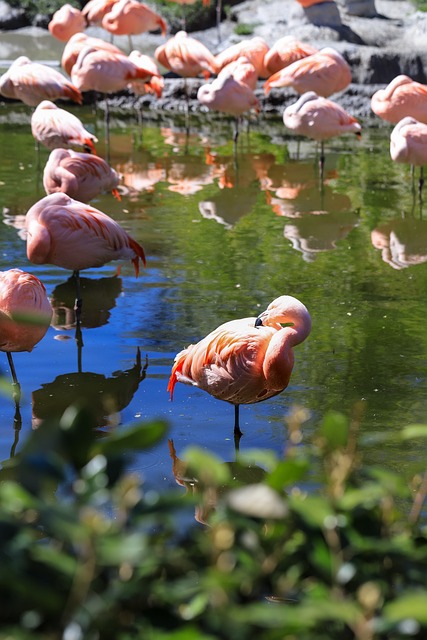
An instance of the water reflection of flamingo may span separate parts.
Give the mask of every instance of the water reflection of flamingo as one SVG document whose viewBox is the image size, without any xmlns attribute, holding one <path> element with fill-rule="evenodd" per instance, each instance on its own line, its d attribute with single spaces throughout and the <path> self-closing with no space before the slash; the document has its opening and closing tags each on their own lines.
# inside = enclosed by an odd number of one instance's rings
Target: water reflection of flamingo
<svg viewBox="0 0 427 640">
<path fill-rule="evenodd" d="M 172 471 L 177 484 L 185 488 L 187 493 L 200 496 L 200 500 L 195 508 L 195 520 L 200 523 L 206 525 L 209 515 L 215 510 L 219 497 L 223 494 L 225 487 L 211 485 L 198 478 L 189 475 L 188 470 L 188 463 L 178 457 L 176 451 L 173 440 L 168 440 L 169 453 L 172 460 Z M 233 480 L 233 489 L 237 486 L 245 486 L 261 482 L 266 475 L 266 471 L 262 468 L 256 465 L 250 464 L 249 465 L 243 464 L 237 461 L 223 462 L 224 466 L 228 469 Z"/>
<path fill-rule="evenodd" d="M 294 363 L 293 347 L 307 338 L 311 329 L 311 319 L 307 308 L 298 300 L 291 296 L 281 296 L 275 300 L 257 317 L 252 317 L 231 321 L 221 325 L 195 345 L 191 345 L 177 354 L 169 381 L 168 390 L 172 399 L 176 383 L 180 382 L 199 387 L 218 399 L 230 402 L 235 408 L 234 434 L 237 444 L 242 434 L 239 425 L 239 405 L 259 402 L 279 394 L 288 386 Z"/>
<path fill-rule="evenodd" d="M 374 229 L 371 233 L 371 240 L 372 244 L 376 249 L 380 250 L 382 259 L 394 269 L 399 270 L 427 262 L 427 221 L 415 219 L 412 217 L 397 219 L 383 224 Z"/>
<path fill-rule="evenodd" d="M 98 156 L 86 153 L 81 153 L 61 148 L 52 151 L 45 166 L 43 176 L 43 185 L 47 194 L 62 192 L 82 202 L 87 202 L 103 192 L 110 191 L 116 198 L 120 199 L 117 187 L 121 178 L 116 171 L 109 166 L 107 162 Z"/>
<path fill-rule="evenodd" d="M 52 309 L 42 282 L 35 276 L 18 269 L 11 269 L 0 273 L 0 350 L 6 352 L 13 382 L 13 396 L 15 404 L 14 426 L 15 438 L 10 456 L 13 456 L 17 444 L 22 422 L 19 405 L 21 393 L 20 386 L 13 361 L 12 352 L 31 351 L 47 332 L 52 315 Z"/>
<path fill-rule="evenodd" d="M 131 401 L 141 382 L 145 379 L 148 361 L 142 366 L 140 351 L 138 347 L 135 363 L 130 369 L 113 373 L 111 377 L 91 372 L 81 372 L 64 374 L 57 377 L 52 382 L 43 384 L 40 388 L 32 393 L 32 418 L 33 428 L 37 428 L 44 420 L 61 416 L 67 407 L 76 402 L 83 403 L 87 405 L 91 411 L 98 427 L 112 427 L 119 423 L 119 414 Z"/>
</svg>

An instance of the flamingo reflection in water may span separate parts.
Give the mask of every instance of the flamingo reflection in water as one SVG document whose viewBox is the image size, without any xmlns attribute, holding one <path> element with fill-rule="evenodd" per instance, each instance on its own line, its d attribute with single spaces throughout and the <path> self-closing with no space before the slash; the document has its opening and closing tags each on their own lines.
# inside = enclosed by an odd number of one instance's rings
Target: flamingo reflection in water
<svg viewBox="0 0 427 640">
<path fill-rule="evenodd" d="M 411 216 L 408 217 L 400 219 L 396 219 L 380 225 L 371 232 L 371 241 L 373 246 L 381 252 L 382 260 L 393 268 L 399 270 L 421 264 L 427 262 L 427 220 L 415 219 Z"/>
<path fill-rule="evenodd" d="M 137 350 L 135 364 L 129 369 L 113 373 L 111 377 L 91 372 L 76 372 L 60 375 L 51 382 L 42 384 L 41 388 L 34 391 L 32 395 L 32 422 L 33 428 L 37 428 L 46 420 L 62 416 L 66 408 L 76 402 L 85 404 L 91 411 L 98 428 L 111 428 L 120 423 L 120 414 L 130 403 L 140 384 L 145 378 L 148 365 L 148 359 L 143 366 L 139 347 Z"/>
<path fill-rule="evenodd" d="M 266 474 L 265 469 L 254 464 L 244 464 L 236 460 L 222 463 L 224 474 L 228 479 L 233 478 L 233 483 L 231 488 L 230 485 L 217 485 L 209 481 L 209 478 L 197 477 L 190 475 L 188 462 L 178 457 L 173 440 L 169 438 L 168 442 L 169 452 L 172 462 L 172 470 L 176 483 L 186 489 L 186 493 L 191 495 L 198 496 L 199 499 L 195 508 L 195 520 L 201 524 L 207 525 L 210 514 L 215 510 L 219 499 L 232 488 L 243 486 L 258 484 L 263 480 Z"/>
<path fill-rule="evenodd" d="M 177 354 L 168 384 L 171 400 L 177 382 L 193 385 L 206 391 L 214 397 L 232 403 L 235 408 L 234 434 L 237 444 L 242 434 L 239 424 L 239 405 L 259 402 L 279 394 L 288 386 L 293 369 L 294 359 L 293 347 L 299 344 L 307 338 L 311 329 L 311 318 L 306 306 L 294 297 L 284 295 L 276 299 L 257 317 L 251 317 L 230 321 L 221 325 L 196 344 L 192 344 Z"/>
</svg>

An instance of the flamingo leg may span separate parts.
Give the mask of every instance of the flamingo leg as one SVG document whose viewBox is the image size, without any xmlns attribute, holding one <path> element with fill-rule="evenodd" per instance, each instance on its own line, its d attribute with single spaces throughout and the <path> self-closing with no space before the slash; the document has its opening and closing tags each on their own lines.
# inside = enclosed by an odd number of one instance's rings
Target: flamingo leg
<svg viewBox="0 0 427 640">
<path fill-rule="evenodd" d="M 183 30 L 186 31 L 186 11 L 185 4 L 182 4 L 182 18 Z"/>
<path fill-rule="evenodd" d="M 239 446 L 240 440 L 243 434 L 241 430 L 240 431 L 239 420 L 239 405 L 235 403 L 234 408 L 235 417 L 234 426 L 234 438 L 235 450 L 237 451 L 239 450 Z"/>
<path fill-rule="evenodd" d="M 21 389 L 19 381 L 18 381 L 14 364 L 11 352 L 7 352 L 7 356 L 13 382 L 12 385 L 13 389 L 13 393 L 12 393 L 16 406 L 19 406 L 19 403 L 21 395 Z"/>
<path fill-rule="evenodd" d="M 106 152 L 106 159 L 109 164 L 110 160 L 110 121 L 109 104 L 108 99 L 106 96 L 105 103 L 105 111 L 104 118 L 105 130 Z"/>
<path fill-rule="evenodd" d="M 322 139 L 321 144 L 321 148 L 319 162 L 319 175 L 321 182 L 323 182 L 324 176 L 325 155 L 324 150 L 324 142 Z"/>
<path fill-rule="evenodd" d="M 128 38 L 129 51 L 130 53 L 133 49 L 133 44 L 132 39 L 130 34 L 129 33 Z"/>
<path fill-rule="evenodd" d="M 217 30 L 218 44 L 222 43 L 221 42 L 221 38 L 220 27 L 222 11 L 222 0 L 217 0 L 216 9 L 216 24 Z"/>
<path fill-rule="evenodd" d="M 421 196 L 424 183 L 424 168 L 422 165 L 420 168 L 419 187 L 419 194 L 421 200 Z"/>
<path fill-rule="evenodd" d="M 22 419 L 20 411 L 19 403 L 15 401 L 15 412 L 13 421 L 14 435 L 14 440 L 10 452 L 10 458 L 14 457 L 17 445 L 19 441 L 19 437 L 22 425 Z"/>
</svg>

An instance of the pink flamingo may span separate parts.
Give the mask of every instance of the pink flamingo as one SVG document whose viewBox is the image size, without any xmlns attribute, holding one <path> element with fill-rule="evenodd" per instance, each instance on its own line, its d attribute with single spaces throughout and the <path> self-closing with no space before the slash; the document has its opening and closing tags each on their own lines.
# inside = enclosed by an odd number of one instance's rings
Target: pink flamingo
<svg viewBox="0 0 427 640">
<path fill-rule="evenodd" d="M 218 74 L 219 80 L 225 76 L 232 75 L 235 80 L 243 84 L 246 84 L 254 92 L 257 86 L 258 74 L 255 67 L 246 56 L 240 56 L 240 57 L 224 66 Z"/>
<path fill-rule="evenodd" d="M 145 4 L 134 0 L 120 0 L 114 4 L 109 12 L 104 15 L 101 25 L 106 30 L 113 35 L 128 35 L 130 48 L 133 49 L 131 35 L 135 35 L 149 31 L 155 31 L 160 29 L 163 36 L 166 36 L 167 25 L 164 19 L 158 14 Z"/>
<path fill-rule="evenodd" d="M 59 192 L 65 193 L 69 196 L 82 202 L 87 202 L 101 193 L 107 191 L 111 191 L 115 197 L 120 198 L 117 188 L 120 178 L 116 171 L 109 166 L 107 162 L 98 156 L 86 153 L 81 153 L 61 148 L 57 148 L 52 151 L 45 166 L 43 176 L 43 185 L 47 194 Z"/>
<path fill-rule="evenodd" d="M 85 18 L 88 25 L 101 25 L 102 19 L 108 12 L 112 10 L 113 6 L 119 1 L 117 0 L 89 0 L 82 9 L 82 13 Z"/>
<path fill-rule="evenodd" d="M 37 142 L 41 143 L 49 149 L 54 149 L 60 147 L 67 147 L 78 146 L 90 150 L 95 154 L 94 142 L 97 142 L 97 138 L 92 134 L 86 130 L 80 120 L 74 115 L 58 107 L 52 102 L 45 100 L 38 105 L 33 114 L 31 120 L 31 125 L 32 133 Z"/>
<path fill-rule="evenodd" d="M 381 89 L 374 93 L 371 99 L 371 108 L 374 113 L 384 120 L 396 124 L 406 116 L 412 117 L 419 121 L 427 124 L 427 86 L 418 82 L 414 81 L 409 77 L 405 75 L 398 75 L 389 84 L 385 89 Z"/>
<path fill-rule="evenodd" d="M 269 75 L 275 74 L 282 69 L 296 61 L 318 52 L 316 48 L 307 43 L 301 42 L 292 36 L 284 36 L 275 42 L 273 46 L 267 51 L 264 57 L 264 66 Z"/>
<path fill-rule="evenodd" d="M 145 72 L 146 76 L 137 80 L 132 81 L 129 83 L 129 87 L 136 95 L 143 95 L 147 93 L 154 93 L 159 99 L 162 95 L 164 84 L 164 80 L 157 65 L 154 60 L 147 55 L 141 53 L 137 50 L 133 50 L 129 55 L 129 59 L 138 67 L 142 68 Z"/>
<path fill-rule="evenodd" d="M 406 163 L 412 165 L 412 170 L 414 174 L 414 166 L 420 166 L 419 190 L 420 196 L 424 182 L 424 165 L 427 164 L 427 124 L 418 121 L 414 118 L 408 116 L 399 121 L 391 133 L 390 138 L 390 151 L 391 159 L 398 163 Z"/>
<path fill-rule="evenodd" d="M 80 91 L 58 71 L 43 64 L 33 62 L 27 57 L 21 56 L 16 59 L 5 73 L 0 78 L 0 93 L 6 97 L 20 100 L 30 106 L 37 106 L 42 100 L 56 100 L 60 98 L 67 98 L 82 105 L 82 96 Z"/>
<path fill-rule="evenodd" d="M 236 439 L 241 436 L 239 424 L 239 405 L 260 402 L 281 393 L 289 384 L 294 362 L 293 347 L 305 340 L 311 331 L 311 319 L 307 308 L 298 300 L 291 296 L 281 296 L 273 301 L 258 317 L 252 317 L 231 321 L 221 325 L 196 344 L 190 346 L 176 355 L 168 385 L 168 390 L 172 399 L 176 383 L 181 382 L 199 387 L 218 399 L 227 401 L 235 405 L 235 420 L 234 431 Z M 291 326 L 281 326 L 286 323 Z"/>
<path fill-rule="evenodd" d="M 67 42 L 74 34 L 84 31 L 86 27 L 86 21 L 81 11 L 69 4 L 65 4 L 55 12 L 51 20 L 48 25 L 48 29 L 52 36 L 61 41 Z"/>
<path fill-rule="evenodd" d="M 111 260 L 130 259 L 134 266 L 136 277 L 139 273 L 139 262 L 146 264 L 144 249 L 116 221 L 100 211 L 88 205 L 73 199 L 64 193 L 53 193 L 40 200 L 31 207 L 26 215 L 27 245 L 27 257 L 33 264 L 52 264 L 62 268 L 71 270 L 75 273 L 77 290 L 76 313 L 79 317 L 82 303 L 80 294 L 79 277 L 80 270 L 102 266 Z"/>
<path fill-rule="evenodd" d="M 215 56 L 216 65 L 219 71 L 227 65 L 242 56 L 246 57 L 249 62 L 253 64 L 259 77 L 268 77 L 269 73 L 264 66 L 264 59 L 269 49 L 268 45 L 263 38 L 256 36 L 256 37 L 239 42 L 230 46 Z"/>
<path fill-rule="evenodd" d="M 99 38 L 89 36 L 84 33 L 77 33 L 70 38 L 64 48 L 61 60 L 61 66 L 67 74 L 71 76 L 71 72 L 81 50 L 87 47 L 100 50 L 108 51 L 124 55 L 122 51 L 113 44 L 105 41 Z"/>
<path fill-rule="evenodd" d="M 341 54 L 332 48 L 326 47 L 311 55 L 296 61 L 269 77 L 264 86 L 264 90 L 267 96 L 272 87 L 292 87 L 296 92 L 301 94 L 310 91 L 314 91 L 320 96 L 327 97 L 346 88 L 351 82 L 351 71 L 348 64 Z"/>
<path fill-rule="evenodd" d="M 283 115 L 283 121 L 286 127 L 297 134 L 309 137 L 321 143 L 320 170 L 321 179 L 323 178 L 324 160 L 324 141 L 333 137 L 348 133 L 354 133 L 359 137 L 362 128 L 359 122 L 339 105 L 330 100 L 318 96 L 315 92 L 311 91 L 301 95 L 297 102 L 285 109 Z"/>
<path fill-rule="evenodd" d="M 12 376 L 14 389 L 14 395 L 17 411 L 19 410 L 20 388 L 11 352 L 31 351 L 38 342 L 45 336 L 52 317 L 52 308 L 46 294 L 46 289 L 40 280 L 35 276 L 18 269 L 11 269 L 7 271 L 0 272 L 0 350 L 6 352 Z"/>
<path fill-rule="evenodd" d="M 212 75 L 217 74 L 217 66 L 215 62 L 215 58 L 206 46 L 196 39 L 191 37 L 184 31 L 179 31 L 164 44 L 159 46 L 155 51 L 154 56 L 159 63 L 167 69 L 183 77 L 196 77 L 201 74 L 207 79 Z"/>
</svg>

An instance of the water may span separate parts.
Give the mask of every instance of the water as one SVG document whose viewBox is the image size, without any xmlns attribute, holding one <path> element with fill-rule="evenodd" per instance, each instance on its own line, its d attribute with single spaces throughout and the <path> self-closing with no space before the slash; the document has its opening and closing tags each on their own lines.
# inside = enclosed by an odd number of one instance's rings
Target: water
<svg viewBox="0 0 427 640">
<path fill-rule="evenodd" d="M 74 336 L 74 289 L 69 272 L 49 265 L 30 265 L 22 235 L 22 216 L 44 194 L 40 177 L 49 151 L 36 152 L 30 130 L 30 109 L 19 104 L 0 107 L 0 212 L 0 269 L 18 267 L 36 274 L 43 281 L 55 307 L 54 324 L 32 353 L 16 353 L 15 364 L 22 388 L 22 433 L 13 433 L 14 403 L 0 396 L 0 457 L 6 460 L 46 415 L 60 411 L 83 390 L 97 411 L 99 426 L 107 431 L 141 420 L 166 418 L 178 457 L 190 444 L 203 447 L 227 461 L 234 460 L 233 407 L 189 386 L 177 385 L 173 403 L 165 390 L 175 354 L 226 320 L 260 313 L 276 296 L 289 293 L 304 301 L 313 318 L 312 335 L 295 349 L 296 365 L 287 391 L 265 402 L 241 407 L 242 450 L 258 447 L 283 452 L 286 448 L 285 418 L 296 405 L 308 409 L 311 418 L 304 424 L 304 437 L 311 438 L 328 408 L 350 413 L 361 407 L 360 433 L 367 438 L 378 432 L 397 432 L 405 424 L 425 421 L 427 401 L 427 226 L 417 194 L 412 192 L 410 167 L 394 165 L 388 156 L 388 126 L 366 130 L 361 141 L 348 137 L 328 143 L 324 187 L 319 184 L 315 142 L 290 138 L 280 121 L 262 121 L 241 134 L 236 157 L 231 142 L 231 122 L 190 120 L 190 135 L 166 117 L 157 125 L 145 119 L 141 131 L 134 116 L 112 118 L 110 164 L 122 174 L 126 190 L 120 203 L 107 193 L 91 203 L 117 220 L 146 249 L 147 267 L 136 280 L 131 263 L 122 265 L 119 275 L 115 263 L 84 272 L 83 345 L 80 355 Z M 129 462 L 129 468 L 141 474 L 149 487 L 162 490 L 175 484 L 167 439 Z M 421 446 L 397 445 L 368 447 L 368 458 L 409 474 L 423 469 L 424 453 Z M 106 152 L 102 119 L 88 108 L 71 108 L 100 139 L 99 154 Z M 9 378 L 6 355 L 0 353 L 0 371 Z M 106 397 L 109 411 L 99 400 Z"/>
</svg>

